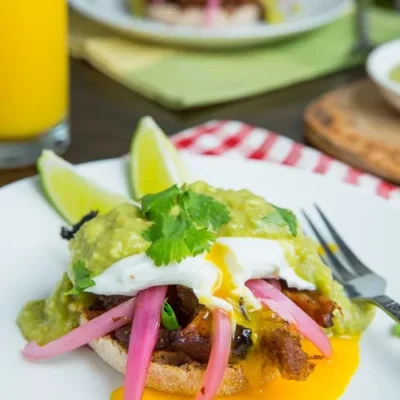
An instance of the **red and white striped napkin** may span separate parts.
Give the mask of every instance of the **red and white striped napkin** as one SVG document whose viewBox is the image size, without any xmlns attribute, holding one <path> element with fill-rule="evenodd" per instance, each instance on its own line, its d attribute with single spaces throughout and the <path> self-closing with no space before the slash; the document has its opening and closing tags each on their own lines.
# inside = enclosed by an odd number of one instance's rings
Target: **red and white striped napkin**
<svg viewBox="0 0 400 400">
<path fill-rule="evenodd" d="M 207 123 L 186 130 L 173 136 L 172 140 L 177 148 L 198 154 L 209 155 L 217 155 L 266 161 L 294 167 L 329 176 L 361 187 L 365 190 L 387 199 L 394 205 L 400 207 L 400 188 L 376 177 L 342 163 L 319 151 L 296 142 L 286 137 L 278 135 L 265 129 L 252 126 L 239 121 L 223 120 L 214 120 Z"/>
</svg>

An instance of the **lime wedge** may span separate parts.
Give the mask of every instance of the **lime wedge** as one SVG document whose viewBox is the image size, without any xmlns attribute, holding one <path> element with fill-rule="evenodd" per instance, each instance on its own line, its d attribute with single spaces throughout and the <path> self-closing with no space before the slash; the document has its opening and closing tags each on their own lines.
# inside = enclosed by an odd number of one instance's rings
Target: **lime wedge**
<svg viewBox="0 0 400 400">
<path fill-rule="evenodd" d="M 130 163 L 131 181 L 134 199 L 138 199 L 147 194 L 159 192 L 175 184 L 181 185 L 189 180 L 189 173 L 176 149 L 163 132 L 151 117 L 143 117 L 139 122 L 131 143 L 130 154 Z"/>
<path fill-rule="evenodd" d="M 49 200 L 65 220 L 72 224 L 76 223 L 85 215 L 91 211 L 97 211 L 102 214 L 107 212 L 120 203 L 132 202 L 130 199 L 107 190 L 90 181 L 77 173 L 72 165 L 56 155 L 52 151 L 44 150 L 37 163 L 37 166 L 43 188 Z"/>
</svg>

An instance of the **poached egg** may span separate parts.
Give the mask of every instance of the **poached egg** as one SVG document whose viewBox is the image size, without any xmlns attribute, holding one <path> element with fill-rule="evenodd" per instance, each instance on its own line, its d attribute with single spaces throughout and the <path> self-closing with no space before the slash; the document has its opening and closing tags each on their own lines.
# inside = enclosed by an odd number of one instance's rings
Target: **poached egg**
<svg viewBox="0 0 400 400">
<path fill-rule="evenodd" d="M 210 308 L 219 307 L 230 313 L 239 307 L 239 302 L 250 312 L 261 309 L 261 304 L 245 285 L 246 281 L 259 278 L 270 279 L 284 279 L 290 287 L 302 290 L 314 290 L 315 286 L 298 276 L 288 262 L 285 252 L 294 251 L 293 245 L 288 241 L 279 241 L 262 238 L 244 237 L 220 237 L 213 245 L 210 252 L 185 259 L 179 263 L 172 263 L 166 266 L 157 267 L 152 260 L 144 253 L 127 257 L 115 263 L 94 279 L 95 285 L 85 290 L 94 294 L 135 296 L 139 291 L 150 287 L 164 285 L 181 285 L 191 288 L 201 303 Z"/>
</svg>

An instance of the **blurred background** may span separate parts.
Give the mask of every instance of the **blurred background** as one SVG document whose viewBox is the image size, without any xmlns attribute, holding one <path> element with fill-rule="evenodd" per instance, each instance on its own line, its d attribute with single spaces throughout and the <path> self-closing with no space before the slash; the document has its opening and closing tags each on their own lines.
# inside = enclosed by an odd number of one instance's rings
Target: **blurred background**
<svg viewBox="0 0 400 400">
<path fill-rule="evenodd" d="M 4 30 L 0 42 L 2 60 L 0 67 L 0 185 L 35 174 L 34 163 L 43 148 L 51 148 L 73 163 L 120 156 L 127 152 L 133 130 L 140 117 L 150 114 L 169 135 L 212 120 L 235 120 L 266 129 L 304 144 L 309 144 L 334 157 L 393 182 L 400 182 L 400 46 L 400 0 L 392 0 L 193 0 L 43 0 L 34 3 L 28 0 L 17 0 L 0 4 L 0 29 Z"/>
</svg>

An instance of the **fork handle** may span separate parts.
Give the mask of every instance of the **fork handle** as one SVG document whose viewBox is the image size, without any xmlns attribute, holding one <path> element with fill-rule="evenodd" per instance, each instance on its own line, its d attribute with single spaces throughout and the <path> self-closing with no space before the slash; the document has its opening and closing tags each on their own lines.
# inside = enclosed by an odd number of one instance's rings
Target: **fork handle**
<svg viewBox="0 0 400 400">
<path fill-rule="evenodd" d="M 379 307 L 390 316 L 398 323 L 400 323 L 400 304 L 395 301 L 389 297 L 385 295 L 381 295 L 383 296 L 377 296 L 371 299 L 373 303 Z"/>
</svg>

